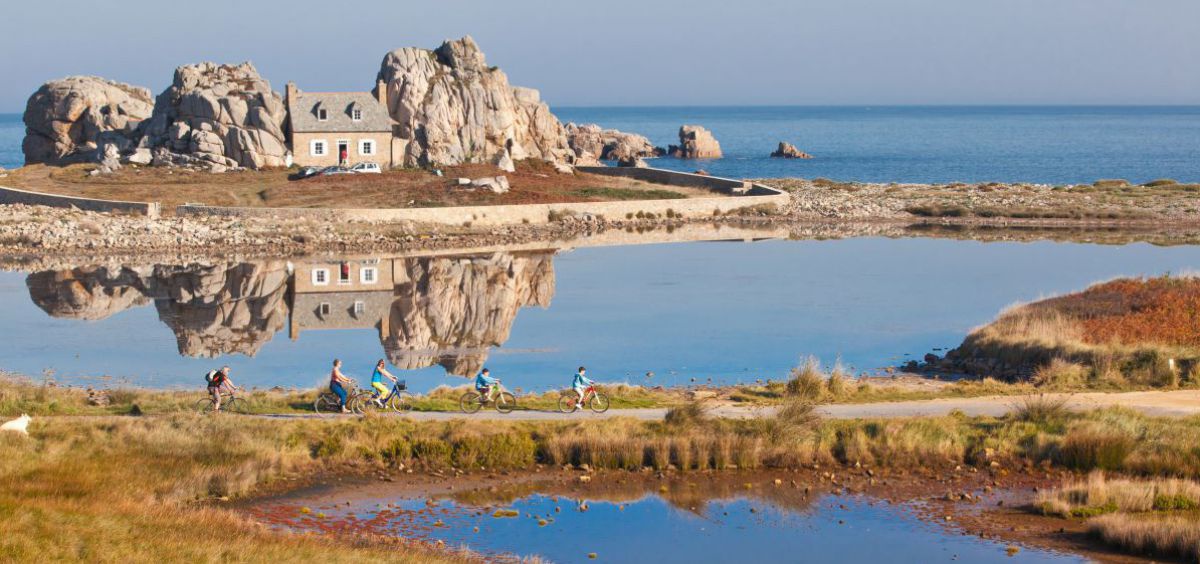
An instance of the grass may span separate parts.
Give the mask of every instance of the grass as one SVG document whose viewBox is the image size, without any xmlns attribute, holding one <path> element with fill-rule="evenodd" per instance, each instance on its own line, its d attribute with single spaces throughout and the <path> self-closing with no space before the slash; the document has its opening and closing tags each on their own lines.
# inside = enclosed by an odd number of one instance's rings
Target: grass
<svg viewBox="0 0 1200 564">
<path fill-rule="evenodd" d="M 1158 511 L 1192 511 L 1200 509 L 1200 483 L 1191 480 L 1169 479 L 1157 479 L 1137 480 L 1108 478 L 1103 472 L 1094 472 L 1082 480 L 1071 481 L 1058 488 L 1040 492 L 1035 503 L 1044 513 L 1066 517 L 1089 517 L 1110 512 L 1138 513 Z"/>
<path fill-rule="evenodd" d="M 639 189 L 596 187 L 587 187 L 572 191 L 573 195 L 589 200 L 610 201 L 643 200 L 681 199 L 689 197 L 679 192 L 661 189 Z"/>
<path fill-rule="evenodd" d="M 948 355 L 955 360 L 966 359 L 977 364 L 980 358 L 990 361 L 996 372 L 1027 375 L 1037 384 L 1053 388 L 1118 388 L 1134 386 L 1166 388 L 1200 385 L 1200 323 L 1196 322 L 1195 312 L 1200 309 L 1200 279 L 1189 276 L 1162 276 L 1154 278 L 1124 278 L 1093 285 L 1085 290 L 1016 307 L 1004 312 L 993 322 L 972 332 L 960 347 Z M 986 370 L 968 365 L 972 372 L 980 373 Z"/>
<path fill-rule="evenodd" d="M 1141 517 L 1122 514 L 1104 515 L 1088 522 L 1088 531 L 1092 536 L 1110 545 L 1127 552 L 1139 555 L 1151 554 L 1184 559 L 1191 562 L 1200 562 L 1200 529 L 1197 525 L 1197 520 L 1200 516 Z"/>
</svg>

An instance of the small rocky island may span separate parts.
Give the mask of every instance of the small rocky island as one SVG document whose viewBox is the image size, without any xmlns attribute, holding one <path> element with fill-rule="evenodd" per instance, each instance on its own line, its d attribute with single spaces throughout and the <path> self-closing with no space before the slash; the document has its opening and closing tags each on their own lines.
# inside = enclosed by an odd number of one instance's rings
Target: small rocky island
<svg viewBox="0 0 1200 564">
<path fill-rule="evenodd" d="M 812 159 L 811 155 L 798 149 L 795 145 L 782 141 L 780 141 L 777 149 L 770 154 L 770 157 L 775 158 L 808 159 Z"/>
</svg>

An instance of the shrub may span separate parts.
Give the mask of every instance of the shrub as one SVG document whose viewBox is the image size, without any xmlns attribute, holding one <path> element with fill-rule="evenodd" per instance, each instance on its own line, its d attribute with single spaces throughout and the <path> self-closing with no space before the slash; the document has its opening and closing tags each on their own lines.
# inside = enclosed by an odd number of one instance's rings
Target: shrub
<svg viewBox="0 0 1200 564">
<path fill-rule="evenodd" d="M 811 401 L 816 401 L 821 398 L 824 378 L 819 366 L 819 362 L 814 356 L 808 356 L 802 366 L 793 368 L 785 389 L 787 394 Z"/>
<path fill-rule="evenodd" d="M 668 426 L 680 429 L 689 428 L 701 425 L 706 421 L 708 416 L 707 410 L 699 401 L 691 401 L 684 404 L 668 409 L 663 420 Z"/>
<path fill-rule="evenodd" d="M 835 365 L 826 382 L 826 386 L 829 396 L 834 399 L 840 398 L 846 395 L 848 390 L 846 371 L 839 360 Z"/>
<path fill-rule="evenodd" d="M 1113 188 L 1122 187 L 1130 185 L 1129 181 L 1122 179 L 1100 179 L 1093 182 L 1093 186 L 1099 188 Z"/>
<path fill-rule="evenodd" d="M 1073 427 L 1067 434 L 1058 449 L 1057 460 L 1062 465 L 1079 470 L 1101 469 L 1106 470 L 1119 470 L 1135 447 L 1134 437 L 1121 430 L 1090 422 Z"/>
<path fill-rule="evenodd" d="M 1070 414 L 1067 408 L 1068 398 L 1056 396 L 1048 396 L 1044 394 L 1039 394 L 1035 396 L 1026 396 L 1020 399 L 1013 407 L 1013 412 L 1016 419 L 1040 425 L 1046 425 L 1064 420 Z"/>
<path fill-rule="evenodd" d="M 1176 180 L 1167 178 L 1163 178 L 1159 179 L 1156 179 L 1142 184 L 1142 186 L 1147 187 L 1155 187 L 1175 185 L 1179 183 Z"/>
<path fill-rule="evenodd" d="M 1156 554 L 1171 557 L 1178 557 L 1193 562 L 1200 562 L 1200 530 L 1193 517 L 1147 518 L 1118 514 L 1099 517 L 1088 522 L 1088 533 L 1108 544 L 1133 554 Z"/>
<path fill-rule="evenodd" d="M 959 205 L 929 204 L 906 206 L 905 211 L 911 214 L 924 217 L 965 217 L 972 214 L 966 207 Z"/>
<path fill-rule="evenodd" d="M 1060 358 L 1055 358 L 1048 363 L 1040 367 L 1034 372 L 1033 381 L 1037 386 L 1060 388 L 1076 388 L 1084 386 L 1088 381 L 1089 371 L 1084 366 L 1064 360 Z"/>
</svg>

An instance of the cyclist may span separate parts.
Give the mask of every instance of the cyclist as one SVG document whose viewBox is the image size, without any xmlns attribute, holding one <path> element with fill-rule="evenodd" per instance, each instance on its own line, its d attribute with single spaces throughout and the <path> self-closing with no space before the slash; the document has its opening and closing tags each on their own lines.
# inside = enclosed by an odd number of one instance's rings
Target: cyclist
<svg viewBox="0 0 1200 564">
<path fill-rule="evenodd" d="M 333 366 L 330 377 L 330 388 L 339 398 L 341 413 L 350 413 L 347 407 L 348 395 L 346 386 L 350 384 L 352 380 L 341 372 L 342 361 L 339 359 L 334 359 Z"/>
<path fill-rule="evenodd" d="M 382 400 L 390 393 L 390 389 L 383 383 L 383 378 L 386 378 L 394 384 L 397 382 L 397 378 L 389 373 L 386 369 L 386 364 L 384 359 L 380 359 L 377 363 L 373 373 L 371 383 L 372 387 L 375 391 L 375 396 L 372 400 L 382 407 Z"/>
<path fill-rule="evenodd" d="M 578 394 L 579 398 L 575 405 L 575 410 L 581 409 L 583 405 L 585 392 L 588 387 L 594 385 L 594 381 L 586 377 L 586 367 L 580 366 L 574 377 L 572 387 L 574 391 Z"/>
<path fill-rule="evenodd" d="M 481 399 L 481 403 L 489 402 L 497 387 L 501 380 L 490 376 L 490 372 L 487 368 L 483 368 L 477 376 L 475 380 L 475 388 L 480 393 Z"/>
<path fill-rule="evenodd" d="M 226 388 L 231 394 L 235 389 L 234 382 L 229 378 L 230 366 L 226 365 L 217 370 L 210 371 L 206 376 L 207 386 L 207 391 L 214 403 L 214 411 L 221 411 L 221 389 Z"/>
</svg>

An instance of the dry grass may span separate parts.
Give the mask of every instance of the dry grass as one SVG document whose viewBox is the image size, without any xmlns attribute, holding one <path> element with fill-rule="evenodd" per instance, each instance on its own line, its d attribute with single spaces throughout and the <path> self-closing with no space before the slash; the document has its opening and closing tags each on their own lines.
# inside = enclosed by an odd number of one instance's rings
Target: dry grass
<svg viewBox="0 0 1200 564">
<path fill-rule="evenodd" d="M 1200 483 L 1191 480 L 1171 479 L 1152 479 L 1146 480 L 1110 479 L 1101 472 L 1094 472 L 1082 480 L 1068 482 L 1060 488 L 1039 492 L 1036 503 L 1044 513 L 1068 517 L 1088 517 L 1111 512 L 1135 513 L 1157 511 L 1185 511 L 1200 510 Z"/>
<path fill-rule="evenodd" d="M 786 390 L 789 395 L 810 401 L 818 401 L 822 398 L 825 376 L 821 371 L 818 359 L 813 356 L 809 356 L 804 361 L 802 365 L 791 370 L 790 377 L 786 384 Z"/>
<path fill-rule="evenodd" d="M 1180 558 L 1193 562 L 1200 562 L 1200 528 L 1197 515 L 1161 517 L 1143 517 L 1121 514 L 1105 515 L 1089 521 L 1088 526 L 1089 533 L 1106 543 L 1127 552 L 1140 555 L 1158 555 L 1175 558 Z"/>
</svg>

